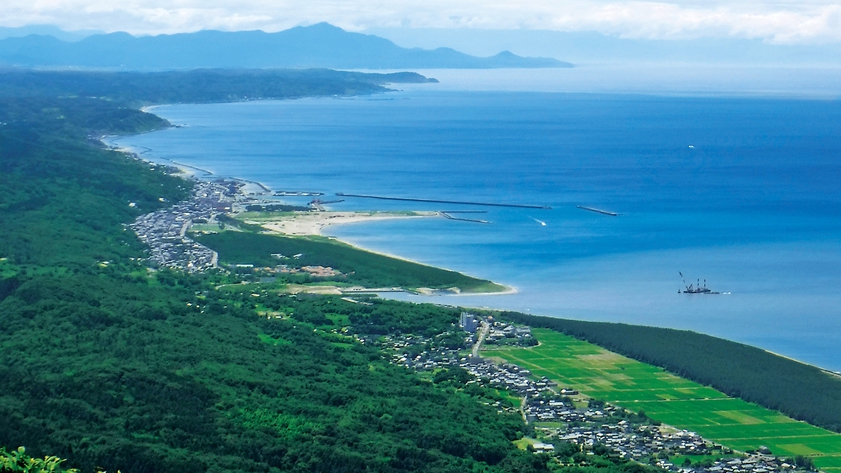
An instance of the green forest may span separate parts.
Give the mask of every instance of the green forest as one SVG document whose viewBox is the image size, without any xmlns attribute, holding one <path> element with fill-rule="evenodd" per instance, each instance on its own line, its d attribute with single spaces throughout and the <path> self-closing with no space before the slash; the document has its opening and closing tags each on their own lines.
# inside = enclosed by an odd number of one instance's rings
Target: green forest
<svg viewBox="0 0 841 473">
<path fill-rule="evenodd" d="M 123 72 L 41 71 L 23 69 L 0 69 L 0 97 L 24 97 L 28 99 L 46 97 L 78 98 L 82 97 L 103 99 L 108 102 L 132 106 L 169 103 L 200 103 L 274 99 L 286 99 L 310 96 L 356 95 L 384 92 L 388 90 L 384 85 L 390 83 L 419 83 L 431 80 L 415 73 L 397 73 L 385 74 L 338 71 L 323 69 L 298 70 L 294 69 L 261 69 L 241 70 L 207 69 L 145 73 Z"/>
<path fill-rule="evenodd" d="M 247 263 L 271 268 L 281 262 L 272 254 L 301 255 L 294 260 L 284 259 L 285 263 L 298 267 L 305 266 L 322 266 L 331 267 L 343 273 L 341 277 L 331 278 L 343 283 L 360 285 L 371 288 L 382 287 L 398 287 L 414 289 L 422 287 L 441 289 L 456 287 L 465 292 L 502 291 L 503 287 L 490 282 L 466 276 L 460 273 L 388 257 L 362 250 L 343 243 L 323 238 L 292 237 L 254 233 L 246 228 L 246 232 L 226 232 L 195 236 L 197 241 L 219 252 L 221 261 L 230 264 Z"/>
<path fill-rule="evenodd" d="M 812 366 L 750 346 L 690 331 L 611 323 L 578 321 L 534 316 L 506 311 L 502 316 L 514 322 L 556 330 L 637 360 L 664 368 L 677 375 L 717 389 L 723 393 L 779 411 L 789 416 L 837 432 L 841 431 L 841 377 Z"/>
<path fill-rule="evenodd" d="M 214 277 L 145 269 L 145 249 L 126 225 L 139 215 L 188 195 L 190 184 L 107 148 L 89 137 L 105 133 L 135 133 L 167 125 L 163 121 L 120 100 L 121 94 L 103 98 L 60 97 L 46 93 L 26 98 L 0 97 L 0 319 L 0 444 L 10 453 L 25 445 L 27 459 L 54 456 L 68 459 L 62 467 L 126 472 L 255 471 L 546 471 L 546 460 L 518 449 L 510 442 L 524 434 L 520 417 L 502 416 L 465 393 L 439 387 L 386 360 L 378 350 L 332 331 L 349 321 L 343 313 L 363 307 L 334 299 L 267 298 L 265 302 L 287 313 L 282 319 L 257 316 L 266 306 L 250 293 L 214 290 Z M 431 317 L 445 325 L 457 319 L 453 310 L 398 304 L 382 310 L 397 320 Z M 356 80 L 337 79 L 331 90 L 355 88 Z M 2 471 L 31 471 L 7 458 Z M 307 91 L 306 73 L 303 77 L 298 87 Z M 63 90 L 61 83 L 42 90 Z"/>
</svg>

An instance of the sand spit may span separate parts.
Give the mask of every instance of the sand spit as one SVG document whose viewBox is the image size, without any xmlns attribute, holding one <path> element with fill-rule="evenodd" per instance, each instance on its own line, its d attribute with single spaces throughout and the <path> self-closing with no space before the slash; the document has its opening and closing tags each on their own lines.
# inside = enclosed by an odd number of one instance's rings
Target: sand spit
<svg viewBox="0 0 841 473">
<path fill-rule="evenodd" d="M 328 212 L 299 212 L 270 219 L 257 221 L 246 220 L 246 223 L 251 223 L 261 225 L 268 230 L 287 235 L 322 235 L 322 230 L 327 226 L 397 219 L 430 218 L 439 216 L 437 212 L 421 212 L 405 213 L 383 212 Z"/>
</svg>

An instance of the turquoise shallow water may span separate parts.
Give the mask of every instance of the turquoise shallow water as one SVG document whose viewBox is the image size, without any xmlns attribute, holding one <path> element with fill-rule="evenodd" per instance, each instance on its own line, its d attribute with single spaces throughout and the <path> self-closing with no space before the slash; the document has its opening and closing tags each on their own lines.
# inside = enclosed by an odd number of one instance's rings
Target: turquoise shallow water
<svg viewBox="0 0 841 473">
<path fill-rule="evenodd" d="M 814 100 L 664 97 L 549 93 L 435 91 L 414 90 L 371 97 L 158 107 L 154 112 L 183 127 L 118 140 L 119 144 L 143 150 L 149 159 L 167 159 L 211 170 L 217 175 L 258 180 L 277 190 L 306 190 L 440 199 L 551 205 L 553 210 L 486 208 L 491 226 L 437 219 L 383 222 L 331 227 L 329 233 L 369 248 L 472 274 L 518 287 L 517 295 L 407 298 L 413 300 L 515 309 L 548 315 L 686 328 L 749 343 L 834 370 L 841 370 L 841 188 L 841 102 Z M 334 209 L 476 209 L 468 206 L 349 199 Z M 680 270 L 691 279 L 704 278 L 713 289 L 732 294 L 702 297 L 678 294 Z M 613 217 L 580 210 L 578 204 L 620 213 Z"/>
</svg>

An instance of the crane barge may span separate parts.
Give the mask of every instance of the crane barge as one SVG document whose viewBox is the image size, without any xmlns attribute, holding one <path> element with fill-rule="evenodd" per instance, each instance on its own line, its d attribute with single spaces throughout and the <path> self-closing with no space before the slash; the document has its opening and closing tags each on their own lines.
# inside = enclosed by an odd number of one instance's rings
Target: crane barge
<svg viewBox="0 0 841 473">
<path fill-rule="evenodd" d="M 707 287 L 705 279 L 702 287 L 701 283 L 699 278 L 695 284 L 691 283 L 687 285 L 684 277 L 681 271 L 679 274 L 685 288 L 682 290 L 678 289 L 678 293 L 689 294 L 722 294 L 719 292 L 713 291 Z"/>
</svg>

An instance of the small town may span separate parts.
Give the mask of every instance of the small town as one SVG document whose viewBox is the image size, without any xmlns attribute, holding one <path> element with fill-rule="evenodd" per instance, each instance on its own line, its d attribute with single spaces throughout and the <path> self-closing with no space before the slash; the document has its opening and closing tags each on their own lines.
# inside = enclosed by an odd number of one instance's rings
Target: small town
<svg viewBox="0 0 841 473">
<path fill-rule="evenodd" d="M 160 268 L 172 268 L 194 273 L 217 267 L 219 254 L 185 236 L 193 223 L 212 223 L 220 213 L 230 212 L 241 183 L 226 181 L 214 182 L 195 180 L 191 198 L 164 209 L 140 216 L 130 225 L 143 243 L 149 246 L 150 262 Z"/>
<path fill-rule="evenodd" d="M 763 447 L 755 452 L 740 453 L 705 439 L 693 432 L 670 428 L 639 414 L 582 395 L 573 388 L 560 386 L 546 377 L 536 377 L 528 370 L 511 363 L 498 363 L 479 356 L 481 345 L 485 343 L 519 346 L 532 346 L 537 343 L 529 328 L 494 320 L 493 316 L 479 316 L 465 312 L 460 317 L 459 326 L 449 333 L 428 337 L 412 334 L 390 334 L 375 340 L 362 338 L 365 343 L 377 343 L 391 354 L 393 362 L 421 372 L 437 372 L 450 369 L 463 369 L 473 378 L 468 383 L 503 390 L 521 399 L 520 405 L 507 405 L 499 401 L 493 404 L 500 412 L 519 413 L 527 423 L 534 427 L 536 441 L 528 445 L 531 451 L 551 455 L 563 464 L 565 455 L 572 463 L 587 464 L 589 457 L 602 456 L 619 461 L 632 461 L 654 465 L 668 471 L 687 473 L 769 473 L 793 471 L 801 468 L 788 461 L 776 457 Z M 684 455 L 721 456 L 716 460 L 711 459 L 695 464 L 674 464 L 669 457 Z M 456 333 L 463 336 L 464 343 L 460 347 L 448 342 Z"/>
</svg>

